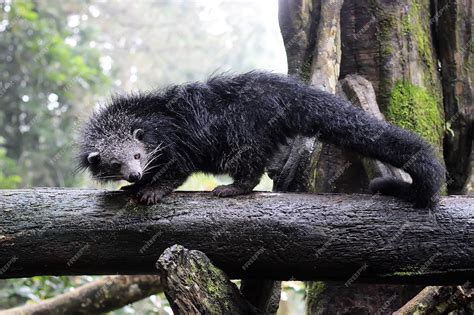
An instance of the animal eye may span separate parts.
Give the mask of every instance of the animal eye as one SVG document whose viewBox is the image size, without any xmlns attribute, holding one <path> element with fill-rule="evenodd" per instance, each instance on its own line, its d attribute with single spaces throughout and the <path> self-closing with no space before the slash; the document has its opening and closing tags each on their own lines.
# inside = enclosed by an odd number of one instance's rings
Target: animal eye
<svg viewBox="0 0 474 315">
<path fill-rule="evenodd" d="M 120 168 L 121 164 L 118 162 L 112 162 L 111 165 L 113 168 Z"/>
<path fill-rule="evenodd" d="M 88 155 L 87 159 L 90 164 L 98 164 L 98 163 L 100 160 L 100 156 L 98 152 L 93 152 Z"/>
<path fill-rule="evenodd" d="M 138 140 L 141 141 L 143 139 L 144 131 L 143 129 L 137 129 L 133 131 L 133 137 Z"/>
<path fill-rule="evenodd" d="M 140 153 L 138 153 L 134 155 L 134 158 L 138 160 L 138 158 L 139 160 L 141 156 Z"/>
</svg>

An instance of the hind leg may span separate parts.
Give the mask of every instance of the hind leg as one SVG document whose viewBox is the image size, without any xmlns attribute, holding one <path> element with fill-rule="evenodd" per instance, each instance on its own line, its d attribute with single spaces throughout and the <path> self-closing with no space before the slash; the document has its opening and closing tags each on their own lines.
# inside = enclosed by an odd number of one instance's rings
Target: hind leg
<svg viewBox="0 0 474 315">
<path fill-rule="evenodd" d="M 263 168 L 253 168 L 243 169 L 239 168 L 238 172 L 231 172 L 230 176 L 231 175 L 235 181 L 231 184 L 227 185 L 222 185 L 217 187 L 213 190 L 213 194 L 219 197 L 228 197 L 247 194 L 251 193 L 254 187 L 259 183 L 260 179 L 263 174 Z"/>
</svg>

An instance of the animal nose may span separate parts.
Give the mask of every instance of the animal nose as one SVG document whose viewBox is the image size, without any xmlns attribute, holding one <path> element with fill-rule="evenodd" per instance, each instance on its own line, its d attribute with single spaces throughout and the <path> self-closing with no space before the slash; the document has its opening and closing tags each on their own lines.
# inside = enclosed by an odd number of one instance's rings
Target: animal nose
<svg viewBox="0 0 474 315">
<path fill-rule="evenodd" d="M 132 172 L 129 176 L 129 182 L 136 182 L 141 179 L 141 174 L 138 172 Z"/>
</svg>

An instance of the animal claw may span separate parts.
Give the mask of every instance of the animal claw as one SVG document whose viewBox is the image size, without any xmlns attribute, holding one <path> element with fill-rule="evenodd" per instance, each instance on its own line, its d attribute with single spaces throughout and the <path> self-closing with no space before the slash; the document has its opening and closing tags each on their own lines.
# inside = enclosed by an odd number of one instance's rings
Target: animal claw
<svg viewBox="0 0 474 315">
<path fill-rule="evenodd" d="M 150 188 L 146 189 L 145 187 L 145 189 L 137 193 L 137 197 L 139 197 L 141 202 L 147 205 L 150 205 L 158 203 L 162 198 L 165 194 L 163 191 Z"/>
<path fill-rule="evenodd" d="M 232 184 L 228 185 L 224 185 L 218 186 L 212 191 L 215 196 L 222 197 L 228 197 L 246 194 L 250 192 L 243 189 Z"/>
</svg>

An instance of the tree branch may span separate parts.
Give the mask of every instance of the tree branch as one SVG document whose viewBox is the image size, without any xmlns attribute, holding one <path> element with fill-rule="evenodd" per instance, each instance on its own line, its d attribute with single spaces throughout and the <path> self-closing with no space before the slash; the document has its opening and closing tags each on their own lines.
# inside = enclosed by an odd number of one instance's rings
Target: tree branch
<svg viewBox="0 0 474 315">
<path fill-rule="evenodd" d="M 431 286 L 424 289 L 417 295 L 396 312 L 392 315 L 424 314 L 447 314 L 452 311 L 461 308 L 474 301 L 474 288 L 471 283 L 468 281 L 460 286 Z"/>
<path fill-rule="evenodd" d="M 109 312 L 162 291 L 162 287 L 160 281 L 160 277 L 156 275 L 137 275 L 135 276 L 108 276 L 92 282 L 68 292 L 47 300 L 42 301 L 37 304 L 29 304 L 0 312 L 1 315 L 13 315 L 28 314 L 43 315 L 77 314 L 93 314 Z"/>
<path fill-rule="evenodd" d="M 39 275 L 118 274 L 156 274 L 155 264 L 160 254 L 169 246 L 178 244 L 204 252 L 214 264 L 232 278 L 287 279 L 292 278 L 300 280 L 327 279 L 346 281 L 367 281 L 409 283 L 444 283 L 459 284 L 474 277 L 474 197 L 445 197 L 436 211 L 412 208 L 409 204 L 387 197 L 364 195 L 327 195 L 284 193 L 256 193 L 235 198 L 217 198 L 208 193 L 174 193 L 159 204 L 152 206 L 139 205 L 122 192 L 110 191 L 55 189 L 38 189 L 34 190 L 0 190 L 0 278 L 6 278 Z"/>
</svg>

